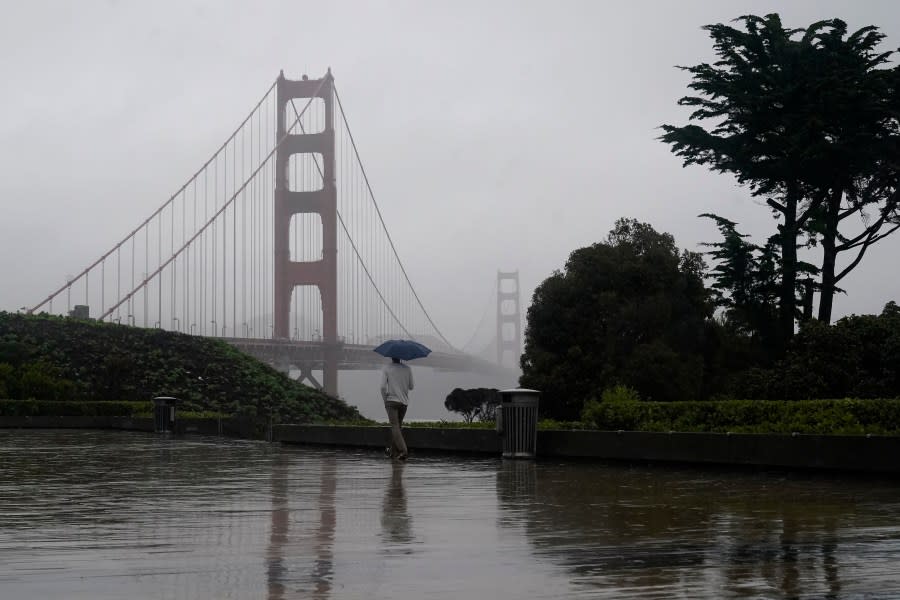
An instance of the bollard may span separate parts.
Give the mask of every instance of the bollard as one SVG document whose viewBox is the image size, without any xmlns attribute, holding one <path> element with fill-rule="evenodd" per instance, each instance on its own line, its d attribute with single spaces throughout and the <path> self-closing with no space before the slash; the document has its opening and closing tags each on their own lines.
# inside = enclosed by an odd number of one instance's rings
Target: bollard
<svg viewBox="0 0 900 600">
<path fill-rule="evenodd" d="M 155 397 L 152 399 L 154 407 L 154 431 L 158 433 L 173 432 L 175 428 L 176 416 L 176 408 L 177 398 L 161 396 L 163 397 Z"/>
<path fill-rule="evenodd" d="M 497 427 L 502 439 L 502 457 L 507 458 L 522 458 L 533 459 L 536 455 L 537 427 L 540 391 L 516 388 L 500 391 L 501 401 L 498 412 Z"/>
</svg>

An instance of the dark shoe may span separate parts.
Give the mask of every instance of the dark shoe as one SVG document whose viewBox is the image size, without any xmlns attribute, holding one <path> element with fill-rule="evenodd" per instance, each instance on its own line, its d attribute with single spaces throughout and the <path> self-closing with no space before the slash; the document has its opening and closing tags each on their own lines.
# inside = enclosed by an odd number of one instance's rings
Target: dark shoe
<svg viewBox="0 0 900 600">
<path fill-rule="evenodd" d="M 385 457 L 386 456 L 390 458 L 393 458 L 393 451 L 391 447 L 386 447 L 384 450 Z"/>
<path fill-rule="evenodd" d="M 406 461 L 408 459 L 408 455 L 406 454 L 400 454 L 395 458 L 397 458 L 402 461 Z"/>
</svg>

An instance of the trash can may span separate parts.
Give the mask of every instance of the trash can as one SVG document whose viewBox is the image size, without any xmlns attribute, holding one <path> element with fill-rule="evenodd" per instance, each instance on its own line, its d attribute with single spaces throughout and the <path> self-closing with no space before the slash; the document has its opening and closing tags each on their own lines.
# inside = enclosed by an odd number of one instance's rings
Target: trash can
<svg viewBox="0 0 900 600">
<path fill-rule="evenodd" d="M 175 406 L 179 399 L 172 397 L 153 397 L 154 419 L 154 431 L 158 433 L 163 432 L 173 432 L 175 427 L 176 410 Z"/>
<path fill-rule="evenodd" d="M 500 391 L 501 401 L 498 413 L 498 427 L 502 440 L 502 457 L 507 458 L 521 458 L 534 459 L 536 452 L 538 411 L 540 391 L 528 389 L 509 389 Z"/>
</svg>

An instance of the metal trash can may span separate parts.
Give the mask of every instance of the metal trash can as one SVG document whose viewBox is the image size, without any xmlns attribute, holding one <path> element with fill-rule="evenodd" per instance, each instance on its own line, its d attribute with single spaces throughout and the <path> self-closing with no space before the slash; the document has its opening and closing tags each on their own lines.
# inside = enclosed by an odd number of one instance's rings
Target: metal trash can
<svg viewBox="0 0 900 600">
<path fill-rule="evenodd" d="M 501 401 L 498 413 L 497 426 L 502 439 L 502 457 L 507 458 L 524 458 L 531 459 L 535 458 L 536 452 L 538 411 L 540 391 L 528 389 L 509 389 L 500 391 Z"/>
<path fill-rule="evenodd" d="M 154 431 L 158 433 L 165 432 L 172 432 L 175 428 L 177 398 L 171 397 L 153 397 L 154 419 Z"/>
</svg>

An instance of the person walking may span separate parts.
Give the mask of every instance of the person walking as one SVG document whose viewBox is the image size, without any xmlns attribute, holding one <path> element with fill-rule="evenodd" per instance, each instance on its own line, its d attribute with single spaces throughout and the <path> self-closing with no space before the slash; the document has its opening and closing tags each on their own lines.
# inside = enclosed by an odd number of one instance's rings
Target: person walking
<svg viewBox="0 0 900 600">
<path fill-rule="evenodd" d="M 407 365 L 402 363 L 399 358 L 392 358 L 392 362 L 384 367 L 382 374 L 381 392 L 391 429 L 391 445 L 385 449 L 388 455 L 406 461 L 408 450 L 401 429 L 404 417 L 407 411 L 409 399 L 409 392 L 415 387 L 411 368 Z"/>
</svg>

